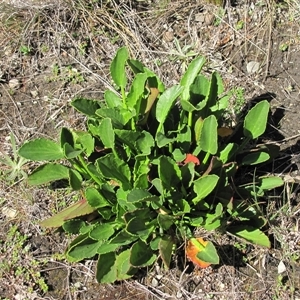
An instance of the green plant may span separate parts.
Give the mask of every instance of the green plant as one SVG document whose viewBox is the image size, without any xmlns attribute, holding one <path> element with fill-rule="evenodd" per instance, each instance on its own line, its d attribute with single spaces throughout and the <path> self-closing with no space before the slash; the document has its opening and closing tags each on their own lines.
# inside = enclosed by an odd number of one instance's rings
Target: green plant
<svg viewBox="0 0 300 300">
<path fill-rule="evenodd" d="M 193 46 L 194 45 L 186 45 L 183 47 L 181 47 L 178 39 L 176 38 L 174 38 L 174 43 L 176 48 L 176 52 L 175 50 L 171 50 L 171 60 L 177 60 L 181 61 L 181 69 L 183 74 L 186 71 L 187 67 L 188 64 L 193 57 L 197 56 L 197 54 L 196 52 L 192 50 Z"/>
<path fill-rule="evenodd" d="M 257 206 L 257 198 L 263 197 L 269 189 L 282 185 L 282 180 L 277 177 L 243 176 L 243 168 L 269 161 L 272 157 L 271 147 L 254 143 L 265 131 L 269 109 L 268 101 L 261 101 L 250 110 L 242 123 L 227 137 L 218 135 L 218 130 L 223 124 L 223 116 L 227 109 L 229 96 L 225 93 L 221 76 L 214 71 L 209 79 L 200 73 L 205 61 L 203 57 L 194 58 L 179 83 L 166 89 L 158 77 L 138 61 L 130 59 L 126 48 L 120 48 L 111 64 L 110 71 L 117 90 L 106 90 L 103 101 L 80 98 L 72 100 L 72 107 L 87 116 L 87 131 L 80 131 L 62 128 L 59 143 L 42 138 L 27 142 L 19 149 L 19 154 L 25 158 L 36 161 L 49 161 L 39 167 L 29 176 L 28 181 L 30 185 L 41 185 L 57 180 L 66 180 L 73 189 L 83 192 L 82 199 L 56 215 L 42 222 L 45 227 L 62 227 L 66 232 L 77 235 L 66 250 L 66 257 L 71 261 L 78 261 L 98 255 L 96 278 L 100 282 L 112 282 L 129 278 L 135 274 L 139 268 L 150 266 L 159 258 L 167 268 L 177 245 L 187 238 L 193 247 L 193 256 L 205 263 L 218 263 L 219 259 L 214 244 L 193 237 L 194 228 L 201 227 L 210 230 L 227 231 L 250 242 L 270 248 L 269 238 L 260 230 L 266 223 Z M 127 77 L 129 68 L 134 77 L 130 83 Z M 63 158 L 69 164 L 61 164 Z"/>
<path fill-rule="evenodd" d="M 17 179 L 20 179 L 27 178 L 27 174 L 23 169 L 24 165 L 28 162 L 28 160 L 24 158 L 19 156 L 14 135 L 10 132 L 10 139 L 12 150 L 12 158 L 6 154 L 2 153 L 0 159 L 0 163 L 6 166 L 6 168 L 1 168 L 1 176 L 5 176 L 5 180 L 9 181 L 13 181 Z"/>
<path fill-rule="evenodd" d="M 19 230 L 17 225 L 12 225 L 9 229 L 5 237 L 5 240 L 0 240 L 0 254 L 3 259 L 1 260 L 0 265 L 0 274 L 1 278 L 5 278 L 7 274 L 23 281 L 26 281 L 28 292 L 38 289 L 45 293 L 48 291 L 48 287 L 44 279 L 38 270 L 43 263 L 31 257 L 29 260 L 30 251 L 30 247 L 27 242 L 28 236 L 21 234 Z"/>
<path fill-rule="evenodd" d="M 28 55 L 32 52 L 31 51 L 30 47 L 29 47 L 25 45 L 21 45 L 19 49 L 20 52 L 24 55 Z"/>
<path fill-rule="evenodd" d="M 52 73 L 54 75 L 49 78 L 49 81 L 55 81 L 59 80 L 62 81 L 69 83 L 69 82 L 77 84 L 83 82 L 84 80 L 84 78 L 80 71 L 79 71 L 71 66 L 67 66 L 59 67 L 58 64 L 54 64 L 52 68 Z"/>
</svg>

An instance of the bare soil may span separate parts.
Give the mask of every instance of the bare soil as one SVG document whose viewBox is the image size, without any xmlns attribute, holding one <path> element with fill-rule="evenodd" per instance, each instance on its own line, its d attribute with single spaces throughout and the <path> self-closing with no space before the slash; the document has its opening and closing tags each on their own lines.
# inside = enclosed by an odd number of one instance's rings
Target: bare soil
<svg viewBox="0 0 300 300">
<path fill-rule="evenodd" d="M 69 265 L 59 254 L 63 252 L 71 238 L 61 232 L 46 231 L 38 226 L 38 221 L 51 215 L 75 199 L 77 194 L 47 187 L 36 189 L 28 187 L 25 181 L 8 183 L 2 175 L 0 182 L 1 206 L 18 212 L 12 218 L 2 210 L 0 214 L 0 240 L 3 247 L 8 240 L 7 233 L 13 224 L 18 226 L 20 232 L 29 237 L 22 247 L 28 247 L 29 252 L 19 254 L 19 263 L 29 268 L 31 260 L 39 261 L 37 268 L 50 289 L 44 293 L 38 284 L 32 284 L 34 277 L 24 278 L 16 274 L 16 266 L 1 272 L 0 285 L 0 299 L 242 299 L 300 299 L 300 242 L 299 229 L 300 199 L 297 192 L 300 175 L 300 128 L 299 124 L 300 62 L 300 8 L 287 2 L 241 0 L 221 7 L 198 1 L 177 1 L 63 1 L 52 3 L 27 2 L 27 5 L 14 1 L 0 3 L 0 94 L 0 153 L 12 154 L 8 137 L 11 132 L 15 135 L 18 145 L 29 139 L 43 136 L 56 139 L 61 127 L 71 127 L 84 128 L 84 118 L 76 113 L 68 104 L 75 97 L 101 99 L 105 89 L 110 88 L 109 64 L 119 46 L 126 45 L 133 56 L 139 59 L 160 75 L 166 84 L 177 82 L 188 62 L 196 55 L 205 55 L 208 61 L 206 73 L 217 70 L 225 80 L 228 88 L 243 87 L 247 106 L 259 99 L 268 99 L 273 107 L 266 139 L 281 145 L 281 154 L 267 171 L 286 177 L 285 189 L 274 195 L 266 205 L 267 214 L 270 218 L 269 234 L 272 240 L 272 249 L 262 249 L 244 244 L 231 236 L 214 233 L 204 233 L 217 244 L 222 264 L 202 270 L 197 269 L 185 260 L 183 253 L 177 252 L 172 269 L 167 271 L 157 266 L 150 270 L 142 270 L 134 280 L 104 286 L 96 283 L 94 277 L 94 260 Z M 0 251 L 0 260 L 11 260 L 11 253 Z M 282 274 L 278 274 L 278 266 L 281 261 L 287 268 Z M 176 40 L 182 49 L 187 45 L 189 49 L 182 54 L 176 46 Z M 28 163 L 24 168 L 29 172 L 36 166 Z M 250 68 L 252 61 L 257 68 Z"/>
</svg>

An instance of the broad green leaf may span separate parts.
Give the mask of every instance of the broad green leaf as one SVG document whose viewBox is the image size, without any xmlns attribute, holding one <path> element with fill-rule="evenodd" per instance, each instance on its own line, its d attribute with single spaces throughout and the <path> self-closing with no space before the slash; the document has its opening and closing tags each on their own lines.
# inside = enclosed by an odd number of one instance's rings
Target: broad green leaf
<svg viewBox="0 0 300 300">
<path fill-rule="evenodd" d="M 263 190 L 267 190 L 274 189 L 274 188 L 282 186 L 284 183 L 284 182 L 280 177 L 276 176 L 272 176 L 268 177 L 262 177 L 259 179 L 260 183 L 260 188 Z"/>
<path fill-rule="evenodd" d="M 188 101 L 181 99 L 180 98 L 180 103 L 183 110 L 188 112 L 192 112 L 198 109 Z"/>
<path fill-rule="evenodd" d="M 163 230 L 167 230 L 174 224 L 174 220 L 175 221 L 173 216 L 165 214 L 160 214 L 162 213 L 158 214 L 157 219 L 159 225 Z"/>
<path fill-rule="evenodd" d="M 126 47 L 121 47 L 117 52 L 110 66 L 110 72 L 113 80 L 118 87 L 123 89 L 126 87 L 127 79 L 125 68 L 126 62 L 129 56 L 129 55 L 128 51 Z"/>
<path fill-rule="evenodd" d="M 135 74 L 141 73 L 145 71 L 145 67 L 144 66 L 139 60 L 129 59 L 128 58 L 128 62 L 127 60 L 129 66 Z"/>
<path fill-rule="evenodd" d="M 163 186 L 167 189 L 170 190 L 174 189 L 180 181 L 181 179 L 181 172 L 179 168 L 179 167 L 174 160 L 169 157 L 165 156 L 161 156 L 159 159 L 158 171 L 159 177 L 162 181 Z"/>
<path fill-rule="evenodd" d="M 56 160 L 64 158 L 64 154 L 62 149 L 59 144 L 58 144 L 53 141 L 44 138 L 40 138 L 32 141 L 27 142 L 21 146 L 21 147 L 18 152 L 19 155 L 27 159 L 34 161 L 47 161 Z"/>
<path fill-rule="evenodd" d="M 89 258 L 91 258 L 96 255 L 98 247 L 102 244 L 102 241 L 96 241 L 92 239 L 88 238 L 76 245 L 68 250 L 67 249 L 66 258 L 71 262 L 77 262 L 84 259 Z"/>
<path fill-rule="evenodd" d="M 118 255 L 115 263 L 116 267 L 117 276 L 117 280 L 124 280 L 129 278 L 132 277 L 137 270 L 132 268 L 132 267 L 130 263 L 131 250 L 129 249 L 126 250 L 122 252 Z"/>
<path fill-rule="evenodd" d="M 147 244 L 141 241 L 138 241 L 133 245 L 131 249 L 131 253 L 130 262 L 132 266 L 137 267 L 145 267 L 151 265 L 155 262 L 156 258 L 156 256 L 151 249 Z"/>
<path fill-rule="evenodd" d="M 124 190 L 132 188 L 131 182 L 131 176 L 130 169 L 128 165 L 128 164 L 116 157 L 111 153 L 105 156 L 100 158 L 96 160 L 96 166 L 99 171 L 102 175 L 103 177 L 116 180 L 123 188 Z"/>
<path fill-rule="evenodd" d="M 204 57 L 200 56 L 192 61 L 189 65 L 187 69 L 180 82 L 180 84 L 183 88 L 182 93 L 182 97 L 183 101 L 188 101 L 190 97 L 190 88 L 194 81 L 197 76 L 201 70 L 205 62 L 206 61 Z"/>
<path fill-rule="evenodd" d="M 114 131 L 112 125 L 111 119 L 109 118 L 104 118 L 101 122 L 99 126 L 99 130 L 101 133 L 100 137 L 104 147 L 109 148 L 114 148 L 115 140 L 115 136 Z"/>
<path fill-rule="evenodd" d="M 138 138 L 141 137 L 141 133 L 139 132 L 128 130 L 119 129 L 115 129 L 115 133 L 117 137 L 117 140 L 121 141 L 121 142 L 130 147 L 131 150 L 136 152 L 136 150 L 135 143 Z"/>
<path fill-rule="evenodd" d="M 78 144 L 79 142 L 80 146 L 79 145 L 80 149 L 84 149 L 85 151 L 86 156 L 90 156 L 94 151 L 94 149 L 95 143 L 94 138 L 90 133 L 82 131 L 78 131 L 74 132 L 75 139 L 75 143 Z"/>
<path fill-rule="evenodd" d="M 138 73 L 135 77 L 131 85 L 130 90 L 126 98 L 126 102 L 127 106 L 131 108 L 135 108 L 138 115 L 140 112 L 140 104 L 142 96 L 145 94 L 145 86 L 148 76 L 146 73 Z"/>
<path fill-rule="evenodd" d="M 116 93 L 110 90 L 106 90 L 104 94 L 105 101 L 106 103 L 109 108 L 121 107 L 123 105 L 122 100 Z"/>
<path fill-rule="evenodd" d="M 245 118 L 244 123 L 244 135 L 248 138 L 254 139 L 258 137 L 264 133 L 266 129 L 267 122 L 270 106 L 268 101 L 267 100 L 263 100 L 255 105 L 248 113 Z"/>
<path fill-rule="evenodd" d="M 95 240 L 106 240 L 111 237 L 114 233 L 114 228 L 113 224 L 108 223 L 104 223 L 102 224 L 98 223 L 89 233 L 89 237 Z"/>
<path fill-rule="evenodd" d="M 156 189 L 159 193 L 161 195 L 163 195 L 164 191 L 162 181 L 160 178 L 154 178 L 151 182 Z"/>
<path fill-rule="evenodd" d="M 266 161 L 269 160 L 270 157 L 268 153 L 264 152 L 253 152 L 255 153 L 251 153 L 243 157 L 242 164 L 245 165 L 253 165 L 261 163 Z"/>
<path fill-rule="evenodd" d="M 85 191 L 85 196 L 90 206 L 94 208 L 101 208 L 105 207 L 110 206 L 110 204 L 100 193 L 96 188 L 92 187 L 88 187 Z"/>
<path fill-rule="evenodd" d="M 147 201 L 153 201 L 153 199 L 158 198 L 157 196 L 153 195 L 147 191 L 142 189 L 134 189 L 130 191 L 127 196 L 127 201 L 130 203 L 140 202 Z"/>
<path fill-rule="evenodd" d="M 157 132 L 156 135 L 155 139 L 157 143 L 157 145 L 160 149 L 161 148 L 176 140 L 176 138 L 170 138 L 166 136 L 162 133 L 161 132 Z"/>
<path fill-rule="evenodd" d="M 154 146 L 155 143 L 153 137 L 150 133 L 146 131 L 142 131 L 141 136 L 137 139 L 135 143 L 136 147 L 142 155 L 150 155 L 151 151 Z"/>
<path fill-rule="evenodd" d="M 157 102 L 156 109 L 156 119 L 157 119 L 159 123 L 163 124 L 165 121 L 170 111 L 174 104 L 174 103 L 180 94 L 183 88 L 179 85 L 175 85 L 173 86 L 162 93 Z"/>
<path fill-rule="evenodd" d="M 197 253 L 197 258 L 201 260 L 202 261 L 207 262 L 211 264 L 219 264 L 219 257 L 217 253 L 216 249 L 212 242 L 211 243 L 209 240 L 204 249 L 203 249 Z"/>
<path fill-rule="evenodd" d="M 206 76 L 199 74 L 195 79 L 193 84 L 192 84 L 190 88 L 191 94 L 193 94 L 197 96 L 197 99 L 198 97 L 200 101 L 201 102 L 197 103 L 197 109 L 202 109 L 205 105 L 205 101 L 203 101 L 208 95 L 210 85 L 210 81 L 209 80 Z"/>
<path fill-rule="evenodd" d="M 269 238 L 260 230 L 251 226 L 245 225 L 241 225 L 229 228 L 228 227 L 228 231 L 234 235 L 235 235 L 248 241 L 251 243 L 265 247 L 270 248 L 271 244 Z"/>
<path fill-rule="evenodd" d="M 81 199 L 81 200 L 73 204 L 72 205 L 53 216 L 45 220 L 40 223 L 40 226 L 45 227 L 58 227 L 62 226 L 65 221 L 68 220 L 78 217 L 90 214 L 95 211 L 95 208 L 94 208 L 89 205 L 85 199 Z"/>
<path fill-rule="evenodd" d="M 195 133 L 195 141 L 197 142 L 201 141 L 200 140 L 201 135 L 204 122 L 202 118 L 201 117 L 197 119 L 195 123 L 194 129 Z"/>
<path fill-rule="evenodd" d="M 62 149 L 65 143 L 67 143 L 71 145 L 73 148 L 74 146 L 74 138 L 72 133 L 69 129 L 65 128 L 63 128 L 61 129 L 60 140 L 60 145 Z"/>
<path fill-rule="evenodd" d="M 218 96 L 218 81 L 217 77 L 216 72 L 213 72 L 211 76 L 209 90 L 209 92 L 205 100 L 204 99 L 205 105 L 205 113 L 207 114 L 211 112 L 211 108 L 215 106 L 217 104 Z M 206 116 L 205 114 L 204 117 Z"/>
<path fill-rule="evenodd" d="M 166 268 L 169 268 L 171 260 L 173 249 L 174 244 L 173 239 L 169 236 L 164 236 L 160 239 L 159 244 L 159 252 L 162 259 Z"/>
<path fill-rule="evenodd" d="M 95 114 L 96 110 L 100 108 L 100 102 L 98 101 L 82 98 L 75 98 L 71 103 L 72 106 L 78 111 L 88 116 L 89 117 L 95 117 Z"/>
<path fill-rule="evenodd" d="M 181 150 L 183 149 L 178 149 L 178 148 L 174 150 L 172 154 L 173 158 L 176 162 L 180 162 L 184 161 L 185 157 L 186 159 L 186 154 Z"/>
<path fill-rule="evenodd" d="M 139 239 L 145 242 L 152 233 L 153 233 L 155 226 L 150 223 L 146 225 L 146 221 L 137 217 L 133 217 L 128 223 L 126 227 L 126 231 L 131 234 L 139 237 Z"/>
<path fill-rule="evenodd" d="M 96 278 L 99 283 L 112 283 L 116 281 L 117 279 L 117 271 L 115 263 L 116 261 L 116 254 L 113 252 L 109 252 L 111 253 L 102 254 L 99 256 L 96 268 Z"/>
<path fill-rule="evenodd" d="M 68 233 L 74 234 L 78 234 L 80 233 L 82 228 L 86 227 L 86 225 L 84 221 L 80 219 L 73 219 L 65 221 L 62 225 L 63 230 Z"/>
<path fill-rule="evenodd" d="M 79 156 L 83 151 L 82 149 L 78 150 L 74 149 L 70 144 L 66 143 L 65 143 L 63 147 L 64 154 L 67 159 L 73 159 Z"/>
<path fill-rule="evenodd" d="M 197 195 L 196 198 L 193 199 L 193 203 L 196 204 L 209 195 L 215 188 L 219 179 L 220 178 L 216 175 L 212 174 L 213 175 L 206 175 L 201 177 L 195 181 L 194 182 L 194 190 Z"/>
<path fill-rule="evenodd" d="M 130 234 L 127 231 L 123 230 L 122 229 L 112 240 L 111 238 L 110 244 L 114 244 L 119 246 L 131 244 L 133 242 L 137 240 L 137 237 Z"/>
<path fill-rule="evenodd" d="M 82 180 L 83 180 L 81 175 L 78 171 L 71 169 L 69 169 L 69 183 L 72 189 L 75 190 L 80 190 L 82 187 Z"/>
<path fill-rule="evenodd" d="M 107 118 L 111 119 L 113 125 L 117 128 L 122 128 L 124 124 L 125 126 L 131 118 L 134 117 L 135 113 L 123 108 L 118 107 L 114 108 L 109 108 L 103 107 L 105 108 L 101 108 L 96 111 L 96 115 L 99 116 L 103 118 Z"/>
<path fill-rule="evenodd" d="M 220 159 L 223 163 L 227 163 L 235 154 L 238 148 L 238 146 L 237 145 L 233 143 L 228 143 L 225 148 L 220 152 Z"/>
<path fill-rule="evenodd" d="M 101 244 L 97 250 L 97 254 L 101 254 L 100 255 L 109 253 L 112 252 L 114 252 L 121 246 L 117 244 L 112 244 L 107 242 L 102 244 Z"/>
<path fill-rule="evenodd" d="M 28 184 L 31 185 L 39 185 L 63 179 L 68 179 L 69 177 L 69 168 L 66 167 L 62 165 L 56 164 L 46 164 L 41 166 L 34 170 L 34 171 L 28 178 Z"/>
<path fill-rule="evenodd" d="M 203 122 L 199 144 L 200 145 L 202 150 L 209 153 L 215 155 L 218 149 L 218 139 L 217 130 L 218 124 L 215 116 L 214 115 L 210 115 L 210 116 L 204 119 Z"/>
</svg>

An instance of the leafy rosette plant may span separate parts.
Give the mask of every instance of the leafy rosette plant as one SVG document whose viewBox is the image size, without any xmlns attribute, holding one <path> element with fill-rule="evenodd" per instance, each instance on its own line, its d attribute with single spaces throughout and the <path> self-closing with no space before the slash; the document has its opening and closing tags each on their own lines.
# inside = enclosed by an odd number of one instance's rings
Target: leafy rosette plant
<svg viewBox="0 0 300 300">
<path fill-rule="evenodd" d="M 225 93 L 222 79 L 216 71 L 208 78 L 200 73 L 206 59 L 199 57 L 193 60 L 179 83 L 169 88 L 165 87 L 159 78 L 139 61 L 130 59 L 126 48 L 120 48 L 112 62 L 110 69 L 115 88 L 107 90 L 102 101 L 79 98 L 72 101 L 72 106 L 87 117 L 86 131 L 62 128 L 59 143 L 42 138 L 26 142 L 18 152 L 25 159 L 48 162 L 35 169 L 28 179 L 30 185 L 40 185 L 59 180 L 66 180 L 72 189 L 81 191 L 83 195 L 81 200 L 40 224 L 46 227 L 62 227 L 66 232 L 77 235 L 66 251 L 68 261 L 74 262 L 89 258 L 98 257 L 96 277 L 99 282 L 105 283 L 130 278 L 142 267 L 150 266 L 158 259 L 168 268 L 177 245 L 188 239 L 187 256 L 197 263 L 201 261 L 207 264 L 219 264 L 219 258 L 213 243 L 192 236 L 197 227 L 213 230 L 227 231 L 250 242 L 267 247 L 271 246 L 268 238 L 261 229 L 265 224 L 265 219 L 260 215 L 257 205 L 257 198 L 264 197 L 265 192 L 283 183 L 279 177 L 255 177 L 243 180 L 239 169 L 269 161 L 273 158 L 268 146 L 256 146 L 255 141 L 265 132 L 269 110 L 269 102 L 262 101 L 255 105 L 246 115 L 243 123 L 233 130 L 224 127 L 224 117 L 229 104 L 229 96 Z"/>
</svg>

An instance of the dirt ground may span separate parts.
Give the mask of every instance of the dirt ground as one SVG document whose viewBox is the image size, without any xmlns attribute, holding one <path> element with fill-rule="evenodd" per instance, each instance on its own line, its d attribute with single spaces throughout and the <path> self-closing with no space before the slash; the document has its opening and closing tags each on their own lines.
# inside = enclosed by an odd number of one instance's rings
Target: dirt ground
<svg viewBox="0 0 300 300">
<path fill-rule="evenodd" d="M 231 236 L 214 233 L 206 233 L 217 245 L 221 258 L 221 265 L 200 271 L 184 260 L 181 253 L 177 253 L 170 271 L 162 270 L 158 265 L 149 270 L 141 270 L 136 279 L 112 285 L 103 286 L 96 283 L 94 277 L 94 260 L 71 264 L 64 260 L 62 254 L 71 238 L 58 231 L 44 231 L 37 223 L 57 211 L 78 197 L 75 193 L 58 189 L 28 187 L 25 179 L 7 180 L 7 166 L 1 165 L 2 173 L 0 180 L 0 275 L 0 299 L 169 299 L 300 299 L 300 239 L 299 228 L 300 200 L 297 190 L 300 179 L 300 127 L 299 123 L 300 65 L 300 6 L 297 1 L 249 0 L 240 0 L 233 3 L 226 2 L 223 7 L 210 4 L 206 1 L 86 1 L 82 0 L 45 2 L 31 1 L 1 1 L 0 6 L 0 154 L 13 155 L 9 135 L 13 132 L 18 146 L 27 140 L 42 136 L 56 139 L 61 127 L 83 128 L 85 120 L 68 105 L 74 97 L 101 99 L 105 89 L 110 86 L 109 65 L 117 49 L 124 44 L 128 47 L 132 56 L 139 59 L 162 78 L 166 85 L 178 82 L 189 61 L 197 55 L 203 55 L 209 60 L 205 70 L 208 74 L 217 69 L 225 81 L 227 89 L 238 88 L 233 108 L 242 100 L 239 96 L 242 92 L 248 106 L 257 99 L 268 99 L 273 110 L 266 138 L 280 145 L 281 153 L 269 170 L 286 180 L 285 189 L 271 197 L 266 209 L 270 222 L 269 234 L 272 241 L 272 249 L 264 249 L 244 244 Z M 27 173 L 36 166 L 28 162 L 23 168 Z"/>
</svg>

